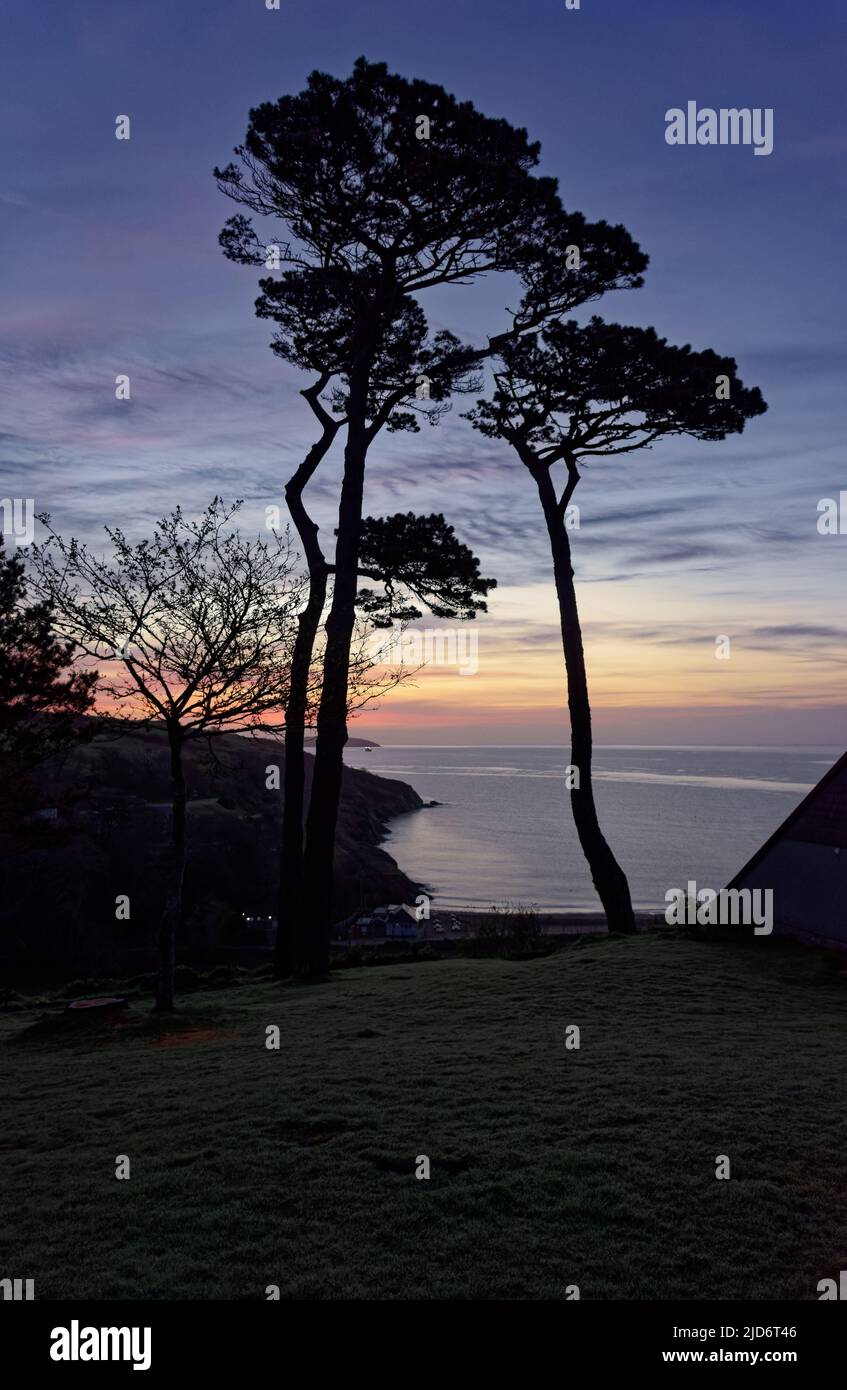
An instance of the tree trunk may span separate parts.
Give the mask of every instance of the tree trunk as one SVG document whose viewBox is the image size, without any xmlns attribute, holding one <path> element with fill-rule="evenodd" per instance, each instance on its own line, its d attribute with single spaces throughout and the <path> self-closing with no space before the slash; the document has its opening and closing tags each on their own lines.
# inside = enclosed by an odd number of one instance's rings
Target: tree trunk
<svg viewBox="0 0 847 1390">
<path fill-rule="evenodd" d="M 172 852 L 166 899 L 159 927 L 159 966 L 157 986 L 156 1007 L 158 1011 L 171 1011 L 174 1007 L 176 952 L 176 936 L 181 924 L 183 886 L 186 854 L 185 841 L 186 790 L 182 763 L 183 737 L 178 727 L 168 726 L 170 753 L 172 792 Z"/>
<path fill-rule="evenodd" d="M 365 306 L 355 331 L 348 388 L 347 431 L 335 553 L 333 596 L 325 627 L 326 639 L 321 697 L 318 713 L 314 771 L 307 822 L 304 861 L 304 908 L 311 917 L 304 976 L 319 979 L 328 973 L 333 912 L 333 878 L 335 838 L 343 772 L 343 753 L 347 738 L 348 685 L 351 641 L 354 630 L 365 467 L 368 449 L 376 427 L 367 424 L 373 362 L 381 336 L 395 311 L 400 290 L 389 274 L 384 276 L 369 305 Z"/>
<path fill-rule="evenodd" d="M 286 709 L 285 742 L 284 801 L 283 811 L 274 977 L 280 979 L 302 971 L 307 949 L 308 926 L 303 911 L 303 827 L 305 792 L 305 731 L 312 657 L 327 590 L 326 569 L 322 574 L 311 577 L 307 606 L 299 616 L 291 670 L 289 697 Z"/>
<path fill-rule="evenodd" d="M 333 598 L 326 624 L 326 641 L 321 698 L 318 712 L 314 770 L 307 823 L 304 862 L 304 905 L 309 914 L 308 948 L 301 972 L 309 978 L 319 978 L 328 972 L 333 906 L 333 875 L 335 836 L 343 770 L 343 752 L 347 739 L 347 717 L 349 658 L 354 625 L 358 572 L 358 559 L 367 442 L 363 409 L 357 409 L 354 418 L 351 386 L 351 410 L 349 414 L 335 558 Z"/>
<path fill-rule="evenodd" d="M 306 606 L 299 616 L 290 677 L 289 696 L 285 713 L 285 752 L 284 797 L 280 851 L 274 978 L 279 979 L 304 972 L 310 923 L 303 909 L 303 831 L 305 792 L 305 759 L 304 742 L 313 654 L 329 583 L 326 563 L 318 541 L 318 528 L 307 513 L 302 500 L 303 490 L 333 441 L 342 421 L 333 420 L 321 406 L 318 397 L 327 384 L 325 375 L 303 394 L 324 426 L 321 438 L 316 442 L 286 487 L 286 503 L 302 544 L 309 571 L 309 592 Z"/>
<path fill-rule="evenodd" d="M 609 931 L 634 934 L 636 928 L 628 882 L 600 828 L 594 798 L 592 780 L 592 729 L 587 677 L 564 505 L 557 498 L 548 466 L 536 464 L 530 468 L 538 488 L 550 541 L 559 610 L 566 674 L 571 733 L 571 766 L 578 771 L 578 785 L 571 787 L 571 807 L 580 843 L 605 914 Z M 566 495 L 569 499 L 574 480 Z"/>
</svg>

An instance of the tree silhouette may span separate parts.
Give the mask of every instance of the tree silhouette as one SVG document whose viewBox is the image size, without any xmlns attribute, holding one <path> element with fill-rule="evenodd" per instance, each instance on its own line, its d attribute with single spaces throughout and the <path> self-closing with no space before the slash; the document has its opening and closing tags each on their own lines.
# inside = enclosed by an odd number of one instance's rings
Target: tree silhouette
<svg viewBox="0 0 847 1390">
<path fill-rule="evenodd" d="M 345 421 L 345 398 L 337 379 L 345 364 L 355 305 L 347 272 L 286 274 L 280 281 L 261 280 L 262 295 L 257 302 L 258 316 L 272 319 L 279 325 L 271 345 L 275 352 L 303 369 L 319 372 L 312 384 L 301 392 L 320 425 L 320 435 L 284 488 L 288 510 L 301 541 L 308 568 L 308 598 L 299 616 L 288 701 L 285 713 L 285 780 L 280 857 L 275 975 L 280 979 L 292 973 L 308 973 L 308 928 L 312 919 L 311 904 L 303 903 L 303 830 L 305 791 L 305 729 L 313 658 L 333 570 L 320 545 L 318 528 L 305 507 L 304 491 Z M 375 414 L 408 378 L 426 381 L 426 394 L 407 409 L 391 404 L 385 423 L 389 431 L 416 430 L 421 414 L 435 424 L 442 413 L 449 388 L 472 392 L 479 382 L 461 363 L 431 379 L 427 374 L 434 362 L 456 352 L 458 341 L 445 331 L 428 343 L 425 317 L 413 300 L 406 299 L 374 362 L 374 396 L 369 407 Z M 419 561 L 425 568 L 428 554 L 437 547 L 437 539 L 424 532 L 414 538 L 420 546 Z M 383 566 L 378 577 L 387 577 Z"/>
<path fill-rule="evenodd" d="M 333 441 L 344 420 L 332 418 L 319 399 L 331 376 L 324 372 L 302 393 L 321 425 L 321 433 L 286 486 L 284 497 L 302 545 L 308 572 L 307 600 L 297 617 L 297 632 L 293 650 L 289 690 L 285 708 L 285 752 L 284 793 L 280 847 L 275 976 L 280 979 L 294 972 L 307 950 L 303 941 L 304 925 L 301 917 L 303 880 L 303 834 L 305 791 L 305 736 L 314 650 L 328 592 L 328 566 L 318 538 L 318 527 L 309 514 L 303 500 L 304 490 Z"/>
<path fill-rule="evenodd" d="M 220 234 L 225 253 L 238 262 L 273 267 L 275 258 L 296 268 L 278 281 L 263 282 L 258 312 L 288 320 L 277 349 L 288 360 L 336 376 L 335 413 L 343 410 L 346 432 L 332 599 L 329 612 L 313 784 L 307 822 L 304 876 L 312 923 L 309 971 L 318 976 L 328 968 L 332 865 L 346 723 L 350 642 L 355 622 L 366 458 L 380 429 L 405 424 L 420 375 L 445 395 L 461 375 L 497 350 L 504 342 L 621 284 L 638 284 L 647 260 L 625 231 L 563 212 L 554 180 L 534 175 L 540 148 L 504 121 L 487 118 L 435 85 L 390 74 L 385 66 L 359 59 L 347 80 L 313 72 L 305 92 L 254 108 L 237 162 L 215 172 L 222 190 L 253 213 L 282 220 L 291 239 L 281 246 L 263 242 L 247 217 L 236 214 Z M 428 350 L 421 311 L 411 296 L 436 285 L 465 284 L 490 271 L 515 273 L 524 294 L 508 328 L 477 349 L 434 337 Z M 419 351 L 430 353 L 428 368 L 413 351 L 416 333 Z M 429 139 L 420 139 L 422 114 L 429 123 Z"/>
<path fill-rule="evenodd" d="M 436 616 L 469 620 L 487 610 L 486 597 L 497 581 L 479 575 L 479 560 L 457 537 L 440 513 L 427 516 L 410 513 L 384 518 L 363 517 L 359 577 L 379 583 L 379 590 L 360 589 L 355 604 L 370 625 L 378 628 L 419 618 L 423 612 L 411 599 L 415 599 Z M 300 495 L 290 496 L 291 483 L 285 494 L 301 535 L 308 539 L 309 589 L 307 603 L 299 614 L 285 726 L 285 789 L 278 900 L 278 928 L 275 952 L 275 978 L 309 974 L 310 911 L 303 895 L 303 815 L 305 795 L 305 733 L 315 649 L 333 565 L 326 561 L 318 540 L 318 528 L 311 522 Z M 351 692 L 362 682 L 348 676 L 348 712 Z"/>
<path fill-rule="evenodd" d="M 23 556 L 17 550 L 7 555 L 3 536 L 0 532 L 0 762 L 3 801 L 11 800 L 10 792 L 13 787 L 20 805 L 22 781 L 33 768 L 83 738 L 81 717 L 92 708 L 98 671 L 69 671 L 73 656 L 73 644 L 58 638 L 54 630 L 52 609 L 48 600 L 34 601 L 29 597 Z M 93 733 L 95 724 L 88 720 L 87 732 Z"/>
<path fill-rule="evenodd" d="M 422 616 L 421 604 L 436 617 L 473 621 L 478 613 L 487 611 L 486 595 L 496 586 L 496 580 L 479 576 L 479 558 L 459 540 L 441 513 L 422 515 L 409 512 L 379 518 L 365 517 L 362 524 L 359 558 L 359 577 L 382 583 L 382 591 L 359 589 L 356 604 L 375 627 L 386 627 L 395 622 L 414 621 Z"/>
<path fill-rule="evenodd" d="M 361 589 L 356 598 L 357 609 L 371 626 L 379 628 L 423 616 L 413 598 L 437 616 L 469 620 L 487 610 L 486 597 L 497 581 L 479 576 L 479 559 L 456 536 L 441 514 L 426 516 L 410 513 L 384 518 L 363 517 L 358 577 L 379 583 L 379 590 Z M 300 523 L 298 531 L 309 536 L 309 590 L 307 603 L 298 617 L 298 629 L 286 717 L 285 795 L 278 900 L 278 929 L 275 953 L 275 978 L 310 974 L 310 911 L 303 895 L 303 815 L 305 792 L 305 729 L 314 652 L 333 565 L 325 560 L 317 538 L 317 528 L 307 516 L 301 497 L 289 499 L 290 511 Z M 357 680 L 348 674 L 348 713 Z"/>
<path fill-rule="evenodd" d="M 600 828 L 593 794 L 591 713 L 567 522 L 567 509 L 580 478 L 579 461 L 630 453 L 648 447 L 663 436 L 682 434 L 705 440 L 719 440 L 743 430 L 746 421 L 767 409 L 758 388 L 745 388 L 738 378 L 735 361 L 712 352 L 670 345 L 653 330 L 608 324 L 595 316 L 585 328 L 572 321 L 560 322 L 505 347 L 491 399 L 480 401 L 468 417 L 483 434 L 508 441 L 536 484 L 551 549 L 566 672 L 571 732 L 571 764 L 577 775 L 569 790 L 575 826 L 611 931 L 634 932 L 635 924 L 628 882 Z M 558 493 L 552 469 L 563 463 L 566 483 Z"/>
<path fill-rule="evenodd" d="M 36 586 L 53 610 L 55 627 L 80 655 L 111 663 L 99 689 L 110 717 L 144 727 L 161 721 L 168 736 L 172 795 L 172 855 L 159 931 L 158 1010 L 172 1010 L 174 1003 L 175 953 L 182 912 L 182 895 L 186 858 L 186 787 L 182 756 L 187 740 L 228 732 L 246 732 L 268 727 L 264 718 L 286 704 L 300 587 L 286 538 L 273 533 L 253 541 L 243 538 L 230 524 L 241 503 L 227 506 L 217 497 L 195 523 L 187 520 L 178 508 L 159 522 L 151 537 L 132 545 L 119 529 L 105 528 L 112 545 L 112 557 L 100 559 L 75 539 L 66 541 L 54 531 L 47 516 L 40 517 L 50 533 L 45 545 L 32 547 Z"/>
</svg>

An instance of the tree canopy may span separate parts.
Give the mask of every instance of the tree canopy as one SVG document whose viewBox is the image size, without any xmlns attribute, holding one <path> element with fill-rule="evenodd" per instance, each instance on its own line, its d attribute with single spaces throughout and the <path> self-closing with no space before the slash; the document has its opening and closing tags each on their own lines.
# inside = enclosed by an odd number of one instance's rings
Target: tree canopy
<svg viewBox="0 0 847 1390">
<path fill-rule="evenodd" d="M 746 388 L 738 377 L 736 361 L 708 349 L 702 351 L 671 345 L 652 328 L 628 327 L 607 323 L 595 315 L 585 327 L 572 320 L 550 324 L 541 334 L 530 334 L 504 346 L 495 376 L 495 388 L 489 400 L 480 400 L 468 416 L 484 435 L 503 438 L 543 462 L 613 455 L 645 448 L 663 436 L 684 433 L 703 440 L 719 440 L 744 428 L 745 421 L 767 410 L 759 388 Z"/>
<path fill-rule="evenodd" d="M 222 192 L 257 216 L 283 221 L 288 239 L 281 244 L 261 235 L 242 212 L 227 220 L 219 238 L 227 257 L 254 266 L 291 265 L 297 274 L 262 280 L 257 312 L 285 323 L 275 348 L 287 359 L 315 369 L 348 371 L 360 348 L 364 312 L 381 289 L 382 332 L 414 310 L 402 298 L 437 284 L 465 283 L 488 271 L 516 273 L 523 293 L 506 332 L 523 332 L 614 289 L 640 286 L 647 259 L 625 228 L 564 211 L 556 179 L 536 173 L 541 147 L 503 119 L 487 117 L 440 86 L 390 73 L 386 65 L 359 58 L 345 80 L 315 70 L 303 91 L 254 108 L 235 160 L 214 171 Z M 444 338 L 430 363 L 433 379 L 488 356 L 494 347 L 464 348 Z M 421 115 L 429 121 L 429 138 L 418 139 Z M 421 368 L 416 363 L 404 385 L 407 394 Z"/>
<path fill-rule="evenodd" d="M 110 664 L 101 686 L 113 718 L 160 720 L 180 731 L 181 738 L 254 728 L 285 703 L 296 614 L 302 589 L 286 537 L 272 533 L 251 541 L 230 526 L 240 502 L 228 507 L 216 497 L 196 521 L 188 521 L 179 507 L 159 521 L 151 536 L 133 545 L 119 528 L 105 528 L 114 552 L 111 558 L 100 558 L 76 539 L 66 541 L 53 530 L 49 517 L 40 517 L 50 533 L 44 545 L 34 547 L 35 583 L 54 608 L 56 627 L 80 654 Z"/>
<path fill-rule="evenodd" d="M 410 512 L 381 517 L 363 518 L 360 545 L 359 574 L 383 584 L 380 592 L 360 587 L 356 602 L 375 627 L 386 627 L 392 622 L 412 621 L 422 616 L 422 609 L 409 599 L 410 594 L 436 617 L 469 620 L 487 609 L 486 596 L 496 585 L 496 579 L 482 577 L 479 572 L 480 561 L 470 548 L 461 542 L 442 514 L 421 515 Z"/>
<path fill-rule="evenodd" d="M 72 642 L 55 635 L 53 610 L 48 599 L 33 602 L 29 596 L 24 561 L 19 550 L 7 555 L 3 537 L 0 533 L 0 754 L 25 769 L 59 751 L 80 736 L 80 717 L 92 708 L 98 671 L 69 671 L 75 650 Z"/>
</svg>

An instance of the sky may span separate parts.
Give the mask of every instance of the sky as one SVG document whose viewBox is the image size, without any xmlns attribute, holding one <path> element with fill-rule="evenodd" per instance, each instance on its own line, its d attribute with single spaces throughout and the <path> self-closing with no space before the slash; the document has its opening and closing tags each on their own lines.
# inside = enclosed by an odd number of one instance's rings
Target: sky
<svg viewBox="0 0 847 1390">
<path fill-rule="evenodd" d="M 564 206 L 626 226 L 651 257 L 644 289 L 609 296 L 591 309 L 614 321 L 653 326 L 671 340 L 734 355 L 745 384 L 761 386 L 769 412 L 720 444 L 676 440 L 626 458 L 591 463 L 579 487 L 580 529 L 571 535 L 599 742 L 846 745 L 844 616 L 847 567 L 847 466 L 843 434 L 847 116 L 843 100 L 847 15 L 841 0 L 684 0 L 585 0 L 573 11 L 561 0 L 368 0 L 367 4 L 249 0 L 21 3 L 2 2 L 0 145 L 0 495 L 32 499 L 60 531 L 100 544 L 106 524 L 139 538 L 175 504 L 198 513 L 215 493 L 244 498 L 244 525 L 258 529 L 311 440 L 311 415 L 297 392 L 307 381 L 268 352 L 269 325 L 254 318 L 257 272 L 224 259 L 216 235 L 234 209 L 211 177 L 245 135 L 249 107 L 300 88 L 314 67 L 345 76 L 359 55 L 440 84 L 485 112 L 525 127 L 542 145 L 541 173 L 557 176 Z M 435 429 L 380 438 L 368 464 L 366 511 L 443 511 L 499 585 L 475 630 L 475 661 L 429 667 L 354 724 L 351 733 L 388 743 L 565 743 L 565 690 L 551 569 L 533 485 L 505 445 L 484 439 L 461 418 L 461 400 Z M 774 152 L 758 157 L 749 146 L 672 146 L 665 139 L 667 109 L 702 106 L 773 109 Z M 471 288 L 435 290 L 421 298 L 431 323 L 479 342 L 505 325 L 511 287 L 491 278 Z M 333 533 L 342 439 L 308 491 L 325 540 Z M 818 502 L 844 492 L 843 534 L 820 535 Z M 115 375 L 130 374 L 131 401 L 115 400 Z M 115 118 L 130 116 L 131 139 L 115 140 Z"/>
</svg>

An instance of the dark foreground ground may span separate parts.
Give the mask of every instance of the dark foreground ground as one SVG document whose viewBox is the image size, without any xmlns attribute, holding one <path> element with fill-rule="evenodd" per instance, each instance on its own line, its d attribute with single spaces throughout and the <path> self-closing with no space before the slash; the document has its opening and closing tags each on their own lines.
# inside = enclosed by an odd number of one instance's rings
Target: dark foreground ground
<svg viewBox="0 0 847 1390">
<path fill-rule="evenodd" d="M 576 1283 L 583 1299 L 815 1299 L 817 1282 L 846 1266 L 845 1197 L 847 1186 L 847 982 L 836 961 L 818 952 L 764 939 L 742 949 L 648 935 L 630 939 L 580 938 L 551 956 L 524 962 L 464 959 L 340 971 L 323 987 L 277 986 L 269 982 L 189 996 L 166 1034 L 138 1001 L 121 1028 L 69 1038 L 61 1021 L 29 1030 L 45 1010 L 0 1013 L 3 1106 L 0 1250 L 4 1272 L 35 1279 L 37 1298 L 263 1299 L 267 1285 L 279 1284 L 283 1298 L 561 1298 Z M 715 1179 L 716 1155 L 731 1160 L 731 1180 Z M 417 1156 L 431 1159 L 431 1180 L 414 1178 Z M 266 1050 L 266 1028 L 280 1026 L 281 1050 Z M 579 1051 L 564 1047 L 569 1024 L 582 1030 Z M 117 1155 L 130 1158 L 130 1180 L 115 1178 Z"/>
</svg>

